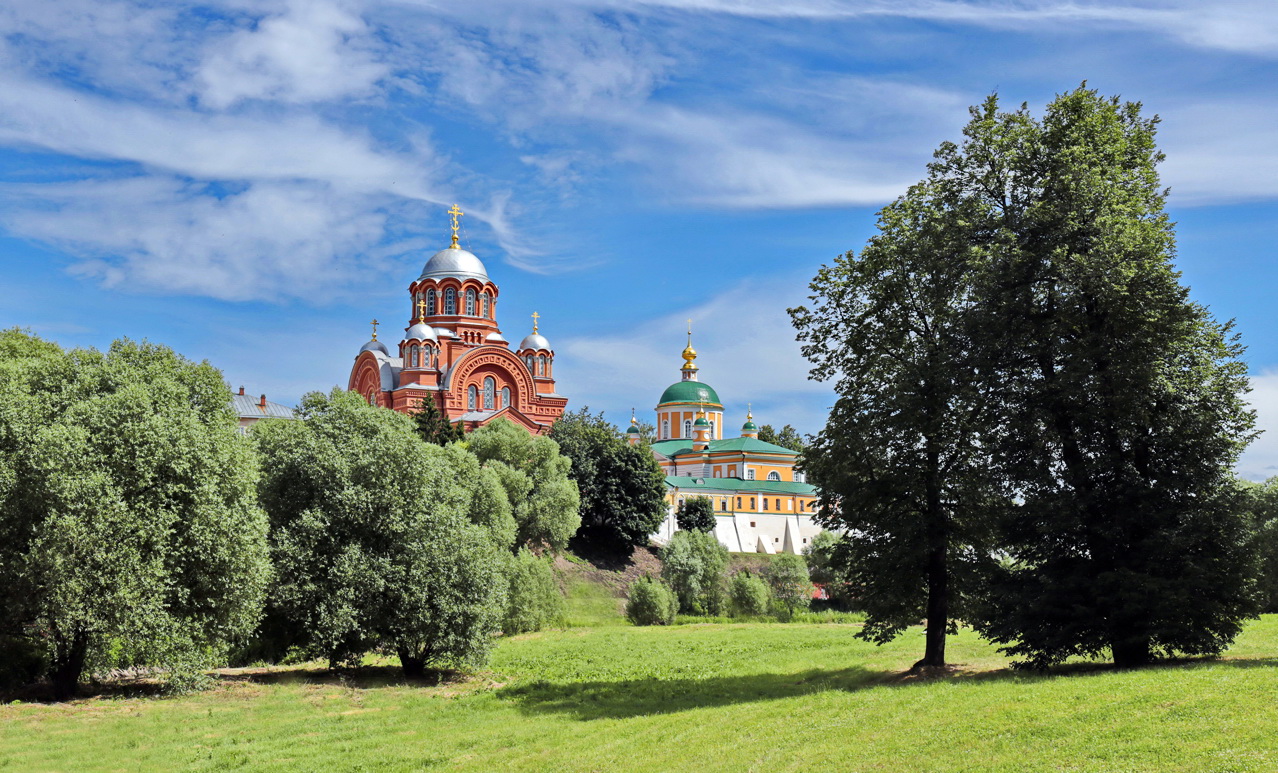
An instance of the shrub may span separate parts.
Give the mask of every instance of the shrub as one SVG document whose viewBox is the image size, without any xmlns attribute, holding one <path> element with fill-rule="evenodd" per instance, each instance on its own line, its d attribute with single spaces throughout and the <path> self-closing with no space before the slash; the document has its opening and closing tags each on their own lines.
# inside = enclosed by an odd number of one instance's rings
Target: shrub
<svg viewBox="0 0 1278 773">
<path fill-rule="evenodd" d="M 712 534 L 698 531 L 678 531 L 660 552 L 660 557 L 663 563 L 662 577 L 673 589 L 678 599 L 680 611 L 691 614 L 717 615 L 723 610 L 723 574 L 728 558 L 727 551 Z"/>
<path fill-rule="evenodd" d="M 555 580 L 549 560 L 537 556 L 527 549 L 522 549 L 510 560 L 510 572 L 508 602 L 502 625 L 503 633 L 510 635 L 540 630 L 550 624 L 562 619 L 564 611 L 564 600 Z"/>
<path fill-rule="evenodd" d="M 770 592 L 767 584 L 760 578 L 754 575 L 747 570 L 743 570 L 732 577 L 729 583 L 728 595 L 730 612 L 734 616 L 756 616 L 764 614 L 768 611 L 770 599 Z"/>
<path fill-rule="evenodd" d="M 772 592 L 772 608 L 777 617 L 783 620 L 789 620 L 797 612 L 809 609 L 814 588 L 810 580 L 807 564 L 802 556 L 791 554 L 783 554 L 776 557 L 769 567 L 767 574 L 768 583 Z"/>
<path fill-rule="evenodd" d="M 626 617 L 636 625 L 671 625 L 674 621 L 677 609 L 677 603 L 675 595 L 670 588 L 663 583 L 646 576 L 632 585 L 626 607 Z"/>
</svg>

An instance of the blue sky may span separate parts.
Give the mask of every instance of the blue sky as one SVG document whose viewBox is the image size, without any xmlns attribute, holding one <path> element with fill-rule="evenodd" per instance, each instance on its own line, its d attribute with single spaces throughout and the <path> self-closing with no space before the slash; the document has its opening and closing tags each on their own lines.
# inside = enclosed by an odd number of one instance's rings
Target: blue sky
<svg viewBox="0 0 1278 773">
<path fill-rule="evenodd" d="M 1081 83 L 1140 102 L 1163 118 L 1160 136 L 1185 281 L 1220 318 L 1235 318 L 1246 345 L 1264 436 L 1239 465 L 1243 475 L 1258 479 L 1278 472 L 1278 342 L 1272 334 L 1278 226 L 1278 8 L 1269 0 L 1226 2 L 1047 2 L 772 0 L 485 2 L 363 2 L 15 0 L 0 7 L 0 255 L 4 273 L 0 326 L 22 325 L 66 345 L 105 346 L 120 335 L 155 340 L 220 367 L 230 383 L 290 404 L 306 391 L 343 385 L 374 316 L 390 339 L 407 320 L 406 287 L 431 253 L 447 244 L 446 207 L 455 201 L 465 210 L 463 243 L 483 259 L 502 290 L 499 321 L 512 341 L 527 332 L 534 309 L 557 352 L 559 391 L 623 423 L 633 405 L 647 418 L 661 389 L 677 378 L 684 320 L 693 317 L 703 379 L 716 387 L 735 425 L 750 400 L 759 421 L 815 432 L 833 398 L 827 386 L 809 381 L 784 309 L 801 301 L 815 269 L 872 235 L 875 211 L 920 177 L 934 147 L 958 135 L 969 107 L 995 91 L 1009 104 L 1041 105 Z"/>
</svg>

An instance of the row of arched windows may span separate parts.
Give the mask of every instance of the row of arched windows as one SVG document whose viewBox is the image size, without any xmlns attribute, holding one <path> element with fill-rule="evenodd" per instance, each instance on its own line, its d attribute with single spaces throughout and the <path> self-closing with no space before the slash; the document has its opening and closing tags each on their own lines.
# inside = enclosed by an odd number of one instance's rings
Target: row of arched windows
<svg viewBox="0 0 1278 773">
<path fill-rule="evenodd" d="M 535 355 L 529 354 L 522 357 L 530 372 L 535 376 L 549 376 L 548 366 L 553 362 L 553 358 L 545 355 Z"/>
<path fill-rule="evenodd" d="M 413 344 L 404 348 L 402 354 L 406 368 L 438 368 L 438 348 L 428 345 Z"/>
<path fill-rule="evenodd" d="M 434 288 L 429 288 L 414 301 L 413 315 L 415 319 L 419 311 L 417 305 L 419 299 L 425 301 L 425 316 L 432 316 L 438 313 L 448 316 L 458 315 L 459 301 L 466 316 L 478 316 L 492 320 L 495 309 L 495 299 L 490 296 L 488 292 L 476 293 L 475 289 L 466 289 L 460 300 L 456 288 L 448 288 L 443 291 L 441 305 L 440 296 Z"/>
<path fill-rule="evenodd" d="M 480 386 L 473 384 L 467 388 L 467 404 L 468 410 L 495 410 L 510 406 L 511 402 L 511 390 L 507 387 L 503 387 L 498 393 L 495 379 L 487 376 L 482 383 L 482 393 Z"/>
</svg>

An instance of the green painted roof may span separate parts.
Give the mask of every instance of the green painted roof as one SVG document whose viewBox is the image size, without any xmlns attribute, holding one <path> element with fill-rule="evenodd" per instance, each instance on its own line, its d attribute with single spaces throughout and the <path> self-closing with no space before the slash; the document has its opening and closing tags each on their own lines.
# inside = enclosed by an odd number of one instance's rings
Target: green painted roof
<svg viewBox="0 0 1278 773">
<path fill-rule="evenodd" d="M 730 451 L 737 451 L 761 453 L 797 457 L 798 453 L 790 449 L 753 438 L 738 437 L 718 440 L 710 440 L 707 452 Z M 663 456 L 670 458 L 687 453 L 692 453 L 692 439 L 672 439 L 652 443 L 652 448 Z M 694 452 L 699 455 L 703 452 Z"/>
<path fill-rule="evenodd" d="M 722 408 L 718 395 L 714 389 L 708 385 L 698 381 L 687 380 L 678 382 L 666 388 L 659 401 L 658 405 L 669 403 L 703 403 Z"/>
<path fill-rule="evenodd" d="M 817 495 L 817 489 L 812 484 L 786 481 L 748 480 L 737 478 L 697 478 L 682 476 L 667 476 L 665 480 L 668 487 L 683 489 L 697 489 L 736 492 L 752 492 L 809 495 L 813 496 Z"/>
</svg>

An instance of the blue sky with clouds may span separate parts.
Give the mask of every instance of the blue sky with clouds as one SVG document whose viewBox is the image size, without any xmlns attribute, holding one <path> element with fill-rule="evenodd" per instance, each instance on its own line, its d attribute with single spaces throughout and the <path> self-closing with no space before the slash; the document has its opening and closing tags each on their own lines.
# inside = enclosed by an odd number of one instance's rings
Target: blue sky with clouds
<svg viewBox="0 0 1278 773">
<path fill-rule="evenodd" d="M 1236 318 L 1248 355 L 1264 436 L 1239 466 L 1249 478 L 1278 473 L 1278 341 L 1272 336 L 1278 226 L 1278 7 L 1270 0 L 1203 2 L 1013 2 L 942 0 L 717 0 L 505 2 L 235 0 L 201 3 L 98 0 L 12 0 L 0 8 L 0 326 L 24 325 L 65 345 L 105 346 L 117 336 L 147 337 L 219 366 L 231 384 L 290 403 L 308 390 L 343 385 L 371 318 L 407 323 L 406 288 L 430 254 L 447 243 L 446 206 L 457 200 L 466 211 L 464 243 L 483 259 L 502 290 L 499 320 L 508 338 L 524 334 L 536 309 L 556 351 L 559 390 L 622 423 L 633 405 L 647 418 L 662 388 L 677 377 L 684 319 L 693 317 L 703 374 L 739 418 L 750 400 L 760 421 L 818 430 L 832 397 L 826 385 L 809 382 L 784 309 L 800 301 L 817 266 L 869 238 L 876 210 L 921 176 L 934 147 L 957 136 L 968 107 L 995 91 L 1009 104 L 1041 105 L 1081 82 L 1142 103 L 1163 118 L 1160 136 L 1185 280 L 1220 318 Z"/>
</svg>

